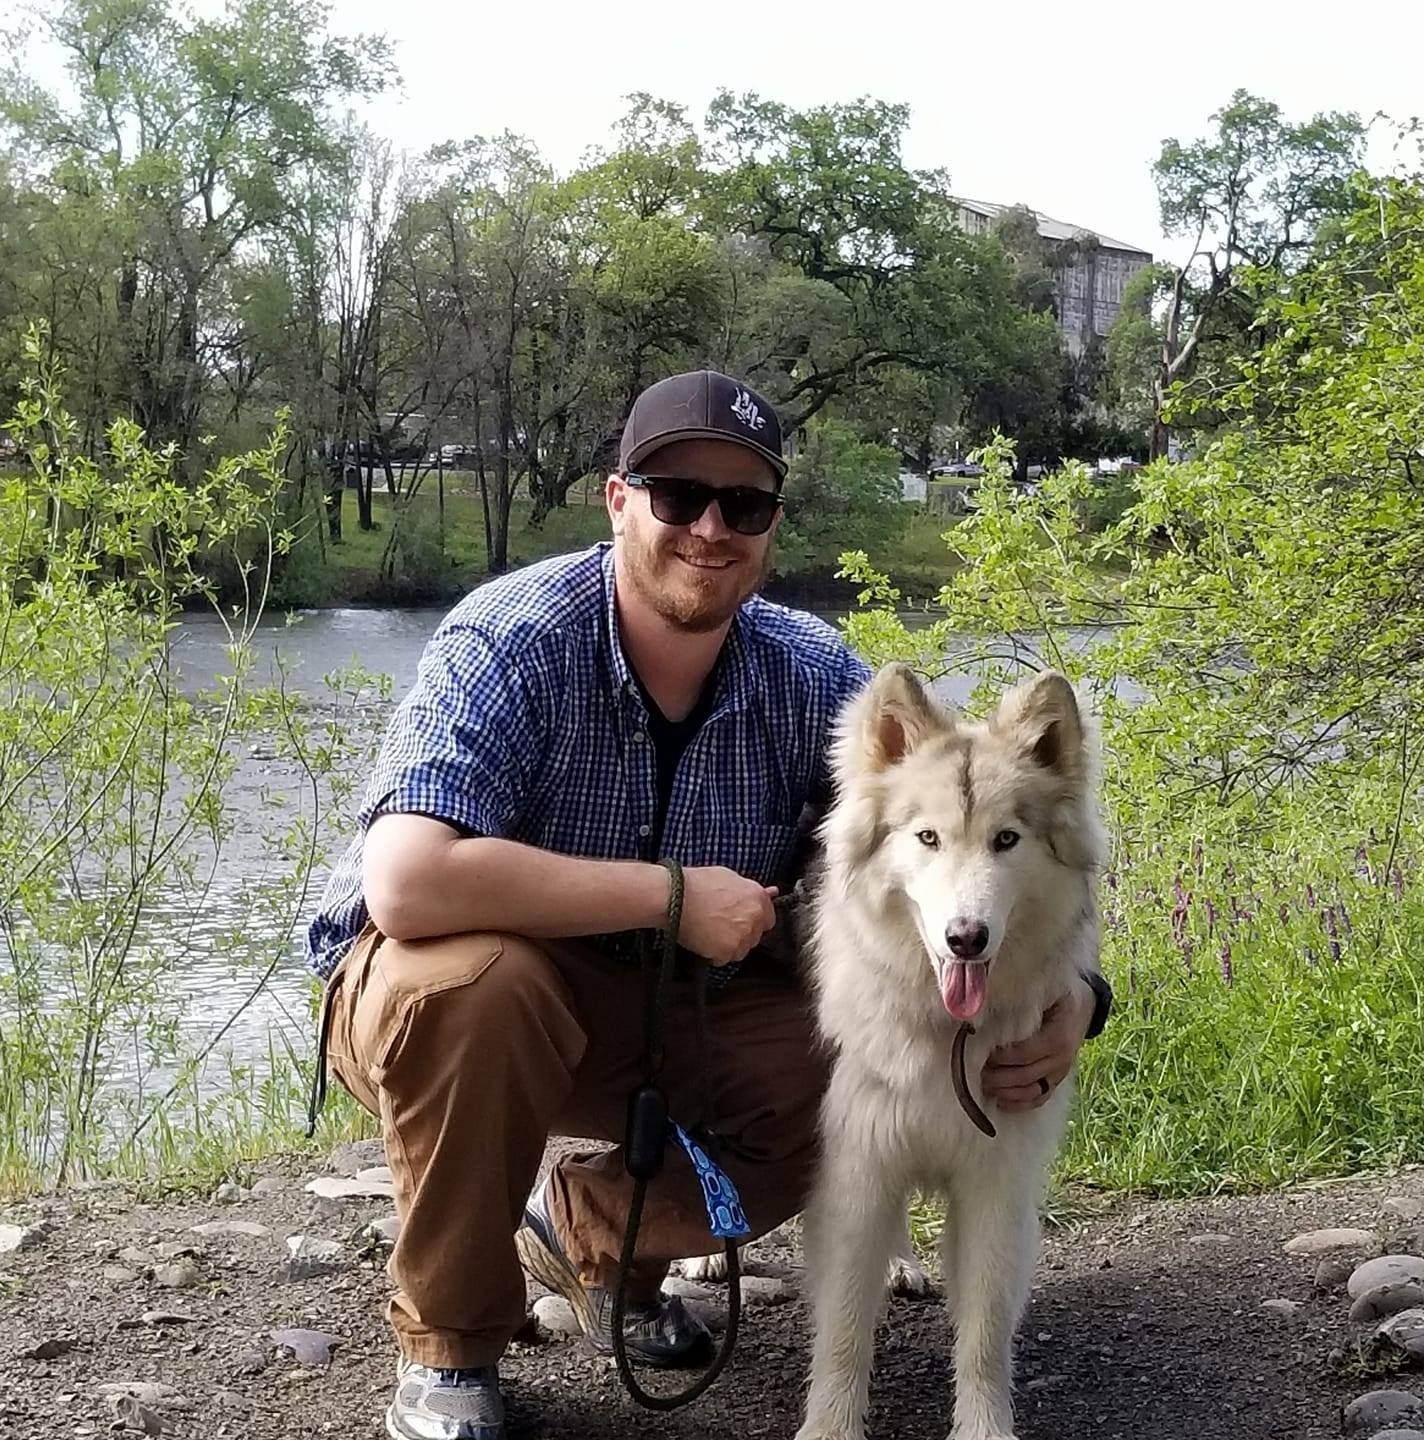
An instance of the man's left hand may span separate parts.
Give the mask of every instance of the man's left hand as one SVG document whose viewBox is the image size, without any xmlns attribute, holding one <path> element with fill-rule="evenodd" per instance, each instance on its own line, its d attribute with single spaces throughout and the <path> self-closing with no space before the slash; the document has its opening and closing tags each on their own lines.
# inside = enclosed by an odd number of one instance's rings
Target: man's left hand
<svg viewBox="0 0 1424 1440">
<path fill-rule="evenodd" d="M 1055 1087 L 1068 1076 L 1094 1014 L 1095 997 L 1092 989 L 1081 976 L 1075 978 L 1071 988 L 1045 1012 L 1038 1032 L 1015 1044 L 997 1047 L 987 1059 L 983 1072 L 984 1098 L 992 1100 L 1005 1111 L 1034 1109 L 1046 1102 Z"/>
</svg>

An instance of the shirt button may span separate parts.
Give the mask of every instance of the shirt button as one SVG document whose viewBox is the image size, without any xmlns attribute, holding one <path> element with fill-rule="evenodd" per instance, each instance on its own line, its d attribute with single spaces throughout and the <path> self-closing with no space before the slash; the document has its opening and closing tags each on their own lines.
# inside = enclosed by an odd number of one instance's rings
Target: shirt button
<svg viewBox="0 0 1424 1440">
<path fill-rule="evenodd" d="M 640 836 L 646 838 L 651 834 L 651 826 L 647 824 L 643 824 L 639 828 L 638 832 Z"/>
<path fill-rule="evenodd" d="M 633 738 L 634 743 L 641 743 L 646 740 L 646 736 L 645 732 L 641 730 L 634 731 Z"/>
</svg>

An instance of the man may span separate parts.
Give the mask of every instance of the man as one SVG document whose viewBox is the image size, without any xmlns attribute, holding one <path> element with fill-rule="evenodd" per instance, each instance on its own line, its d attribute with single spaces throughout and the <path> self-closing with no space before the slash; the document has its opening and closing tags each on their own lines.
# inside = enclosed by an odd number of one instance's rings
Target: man
<svg viewBox="0 0 1424 1440">
<path fill-rule="evenodd" d="M 497 1360 L 525 1319 L 524 1267 L 568 1300 L 593 1345 L 611 1349 L 611 1297 L 632 1185 L 617 1151 L 569 1154 L 533 1189 L 549 1133 L 620 1141 L 628 1092 L 640 1081 L 643 1007 L 636 938 L 665 924 L 671 876 L 658 857 L 676 857 L 686 869 L 680 944 L 714 968 L 707 1073 L 725 1162 L 756 1236 L 802 1208 L 824 1071 L 814 1048 L 810 1009 L 789 967 L 769 954 L 775 896 L 791 883 L 803 808 L 825 796 L 829 723 L 870 672 L 825 623 L 762 601 L 786 468 L 778 418 L 762 396 L 722 374 L 702 370 L 653 384 L 634 403 L 605 493 L 613 541 L 535 564 L 477 589 L 447 615 L 426 649 L 415 685 L 396 712 L 359 816 L 362 833 L 333 877 L 309 938 L 313 967 L 328 976 L 328 1055 L 341 1083 L 380 1119 L 403 1227 L 389 1265 L 398 1290 L 387 1311 L 402 1353 L 386 1426 L 396 1440 L 504 1440 Z M 648 1190 L 625 1325 L 630 1353 L 644 1362 L 679 1365 L 706 1351 L 706 1330 L 658 1288 L 672 1259 L 716 1251 L 692 1168 L 674 1153 Z M 985 1086 L 1003 1105 L 1034 1105 L 1066 1074 L 1096 1012 L 1087 982 L 1050 1010 L 1039 1034 L 991 1064 Z M 665 1084 L 674 1118 L 696 1122 L 703 1097 L 688 985 L 679 984 L 670 1003 Z"/>
</svg>

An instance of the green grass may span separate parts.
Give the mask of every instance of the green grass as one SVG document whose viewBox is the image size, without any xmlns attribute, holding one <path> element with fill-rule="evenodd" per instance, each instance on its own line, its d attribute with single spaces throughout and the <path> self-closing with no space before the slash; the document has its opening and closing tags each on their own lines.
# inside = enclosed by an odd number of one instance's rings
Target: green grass
<svg viewBox="0 0 1424 1440">
<path fill-rule="evenodd" d="M 389 603 L 445 600 L 466 590 L 489 574 L 481 507 L 472 477 L 458 473 L 447 477 L 443 533 L 436 488 L 428 482 L 412 500 L 401 522 L 411 542 L 398 556 L 394 581 L 382 579 L 382 560 L 391 536 L 393 501 L 382 488 L 373 492 L 373 530 L 360 529 L 354 492 L 345 492 L 341 543 L 325 545 L 310 527 L 299 537 L 278 592 L 279 604 L 324 605 L 358 602 Z M 591 491 L 586 504 L 576 489 L 568 506 L 552 511 L 537 529 L 530 524 L 531 505 L 518 499 L 511 510 L 508 561 L 516 567 L 547 556 L 580 549 L 610 535 L 601 496 Z M 917 507 L 910 515 L 900 538 L 883 559 L 910 601 L 932 598 L 955 566 L 942 537 L 950 521 Z M 774 556 L 773 582 L 821 589 L 828 600 L 850 603 L 853 588 L 834 579 L 842 546 L 832 543 L 805 557 Z"/>
</svg>

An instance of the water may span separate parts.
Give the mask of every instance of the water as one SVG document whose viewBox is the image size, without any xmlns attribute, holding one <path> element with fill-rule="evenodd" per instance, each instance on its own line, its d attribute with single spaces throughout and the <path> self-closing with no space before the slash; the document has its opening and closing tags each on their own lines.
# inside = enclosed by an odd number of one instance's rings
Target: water
<svg viewBox="0 0 1424 1440">
<path fill-rule="evenodd" d="M 275 964 L 270 979 L 253 995 L 262 967 L 249 957 L 237 966 L 220 939 L 229 927 L 251 928 L 241 887 L 259 878 L 269 864 L 260 839 L 271 826 L 271 797 L 284 795 L 293 807 L 303 795 L 303 777 L 257 743 L 244 755 L 228 794 L 239 820 L 233 838 L 225 844 L 208 891 L 196 913 L 191 899 L 169 892 L 153 901 L 154 931 L 173 956 L 171 997 L 182 1014 L 186 1041 L 195 1049 L 205 1046 L 221 1026 L 229 1025 L 217 1053 L 264 1067 L 270 1047 L 310 1055 L 314 1034 L 311 1016 L 314 982 L 304 963 L 303 938 L 331 865 L 338 859 L 346 841 L 327 824 L 320 829 L 318 861 L 307 894 L 285 932 L 277 925 L 266 958 Z M 392 703 L 413 685 L 422 649 L 446 611 L 434 608 L 409 610 L 339 609 L 302 612 L 295 626 L 276 616 L 264 622 L 254 638 L 257 683 L 276 682 L 281 657 L 288 687 L 318 702 L 331 697 L 322 677 L 352 666 L 390 678 Z M 190 695 L 210 687 L 228 668 L 226 631 L 215 616 L 186 619 L 175 638 L 173 654 L 180 685 Z M 143 1069 L 134 1056 L 116 1057 L 110 1081 L 132 1091 Z M 936 688 L 948 699 L 964 702 L 973 684 L 973 675 L 947 676 Z M 209 1071 L 208 1088 L 225 1083 L 222 1064 Z M 389 708 L 383 705 L 371 710 L 371 724 L 380 727 Z M 843 611 L 823 612 L 832 623 Z M 155 1076 L 144 1082 L 151 1092 Z"/>
</svg>

